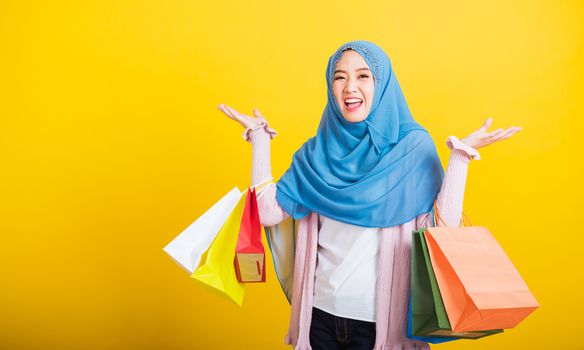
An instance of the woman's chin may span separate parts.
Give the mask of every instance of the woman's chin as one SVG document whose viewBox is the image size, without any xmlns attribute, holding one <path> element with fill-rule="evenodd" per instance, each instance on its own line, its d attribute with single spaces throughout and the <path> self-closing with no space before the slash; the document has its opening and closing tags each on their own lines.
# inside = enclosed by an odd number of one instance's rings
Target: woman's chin
<svg viewBox="0 0 584 350">
<path fill-rule="evenodd" d="M 362 121 L 365 119 L 366 119 L 367 115 L 363 113 L 357 113 L 351 112 L 344 110 L 342 114 L 346 121 L 354 123 Z"/>
</svg>

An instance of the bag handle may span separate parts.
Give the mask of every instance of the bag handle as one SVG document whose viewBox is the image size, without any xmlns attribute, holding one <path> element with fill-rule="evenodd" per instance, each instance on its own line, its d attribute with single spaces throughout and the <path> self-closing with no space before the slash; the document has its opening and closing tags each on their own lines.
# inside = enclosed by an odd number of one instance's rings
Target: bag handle
<svg viewBox="0 0 584 350">
<path fill-rule="evenodd" d="M 275 184 L 272 182 L 270 182 L 264 185 L 260 188 L 260 192 L 257 196 L 258 201 L 263 195 L 266 191 L 269 186 Z"/>
<path fill-rule="evenodd" d="M 446 224 L 440 215 L 438 211 L 437 205 L 435 200 L 434 205 L 434 221 L 435 223 L 439 221 L 443 222 L 442 223 L 445 227 L 447 226 Z M 469 224 L 468 226 L 472 226 L 472 223 L 466 214 L 462 210 L 463 217 L 462 215 L 461 220 L 459 224 L 459 227 L 464 227 L 464 220 L 463 220 L 465 217 Z"/>
<path fill-rule="evenodd" d="M 263 194 L 264 194 L 266 189 L 272 184 L 274 184 L 272 180 L 273 180 L 273 176 L 269 176 L 258 183 L 254 185 L 251 185 L 250 188 L 254 188 L 256 189 L 257 199 L 259 200 Z M 242 195 L 247 192 L 247 189 L 241 193 Z"/>
<path fill-rule="evenodd" d="M 463 218 L 467 218 L 465 219 L 467 220 L 469 224 L 468 226 L 473 226 L 471 221 L 470 220 L 463 211 L 462 214 L 463 214 Z M 462 217 L 461 220 L 462 222 Z"/>
</svg>

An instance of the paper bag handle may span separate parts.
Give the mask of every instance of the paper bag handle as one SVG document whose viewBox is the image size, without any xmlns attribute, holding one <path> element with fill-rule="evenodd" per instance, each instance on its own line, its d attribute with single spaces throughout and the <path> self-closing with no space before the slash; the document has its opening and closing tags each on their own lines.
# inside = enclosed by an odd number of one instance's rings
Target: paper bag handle
<svg viewBox="0 0 584 350">
<path fill-rule="evenodd" d="M 250 188 L 254 188 L 256 189 L 257 199 L 259 200 L 263 194 L 264 194 L 266 189 L 272 184 L 274 184 L 272 180 L 274 178 L 270 176 L 262 180 L 258 183 L 254 185 L 250 186 Z M 243 195 L 247 190 L 241 193 Z"/>
<path fill-rule="evenodd" d="M 435 223 L 439 221 L 437 220 L 441 221 L 444 226 L 448 226 L 446 224 L 440 215 L 438 211 L 437 205 L 435 200 L 434 205 L 434 219 Z M 468 222 L 470 224 L 466 226 L 472 226 L 472 223 L 466 214 L 462 210 L 463 217 L 462 215 L 461 220 L 459 224 L 459 227 L 464 227 L 464 219 L 465 217 Z"/>
</svg>

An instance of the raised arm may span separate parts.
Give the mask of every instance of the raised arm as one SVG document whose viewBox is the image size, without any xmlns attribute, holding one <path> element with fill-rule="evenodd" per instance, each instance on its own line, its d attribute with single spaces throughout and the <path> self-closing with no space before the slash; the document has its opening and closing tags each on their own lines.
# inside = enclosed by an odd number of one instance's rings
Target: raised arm
<svg viewBox="0 0 584 350">
<path fill-rule="evenodd" d="M 471 159 L 481 159 L 477 150 L 464 144 L 456 136 L 449 136 L 445 144 L 451 149 L 451 152 L 444 178 L 436 202 L 440 216 L 444 222 L 440 221 L 435 222 L 435 226 L 458 226 L 462 213 L 463 202 L 468 166 Z M 416 228 L 427 227 L 434 226 L 429 213 L 425 213 L 419 215 L 416 219 Z"/>
<path fill-rule="evenodd" d="M 257 126 L 247 128 L 242 135 L 244 139 L 252 143 L 252 184 L 257 185 L 262 181 L 272 177 L 270 159 L 270 139 L 276 136 L 276 131 L 270 128 L 266 121 L 264 121 Z M 276 200 L 276 186 L 272 183 L 269 187 L 265 188 L 258 197 L 258 203 L 260 222 L 262 226 L 271 226 L 279 223 L 288 218 L 289 216 L 280 206 Z"/>
<path fill-rule="evenodd" d="M 277 134 L 276 130 L 272 129 L 267 122 L 258 109 L 254 109 L 254 117 L 243 114 L 228 106 L 221 104 L 217 108 L 230 118 L 240 123 L 245 129 L 242 136 L 245 140 L 252 143 L 252 185 L 258 185 L 267 179 L 271 179 L 270 150 L 270 140 L 274 138 Z M 276 200 L 276 188 L 273 183 L 258 194 L 258 206 L 261 226 L 271 226 L 279 223 L 290 216 L 279 206 Z"/>
<path fill-rule="evenodd" d="M 461 218 L 468 165 L 471 159 L 479 160 L 480 156 L 477 149 L 511 137 L 523 128 L 518 126 L 513 126 L 506 129 L 500 128 L 490 132 L 486 131 L 492 124 L 492 118 L 488 118 L 481 127 L 466 137 L 460 140 L 454 136 L 450 136 L 447 140 L 447 146 L 451 149 L 451 153 L 444 179 L 436 201 L 436 205 L 442 221 L 435 222 L 436 226 L 458 226 Z M 427 213 L 420 215 L 417 219 L 417 227 L 431 226 L 431 219 Z"/>
<path fill-rule="evenodd" d="M 481 159 L 477 150 L 463 143 L 455 136 L 449 136 L 447 140 L 447 145 L 451 150 L 451 152 L 441 189 L 437 197 L 436 204 L 440 216 L 444 222 L 436 222 L 436 226 L 444 226 L 445 222 L 446 226 L 458 226 L 462 215 L 464 194 L 469 163 L 471 159 Z"/>
</svg>

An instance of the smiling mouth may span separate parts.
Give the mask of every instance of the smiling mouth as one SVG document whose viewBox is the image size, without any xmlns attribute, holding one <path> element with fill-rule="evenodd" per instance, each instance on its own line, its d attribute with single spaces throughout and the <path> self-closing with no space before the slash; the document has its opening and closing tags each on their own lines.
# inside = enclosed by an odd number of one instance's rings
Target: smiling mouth
<svg viewBox="0 0 584 350">
<path fill-rule="evenodd" d="M 358 101 L 353 101 L 353 100 L 350 102 L 345 101 L 345 106 L 346 106 L 348 111 L 354 111 L 361 107 L 363 103 L 363 101 L 362 100 Z"/>
</svg>

